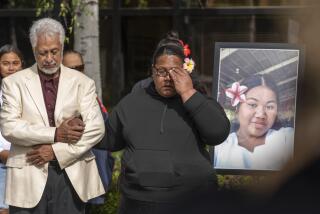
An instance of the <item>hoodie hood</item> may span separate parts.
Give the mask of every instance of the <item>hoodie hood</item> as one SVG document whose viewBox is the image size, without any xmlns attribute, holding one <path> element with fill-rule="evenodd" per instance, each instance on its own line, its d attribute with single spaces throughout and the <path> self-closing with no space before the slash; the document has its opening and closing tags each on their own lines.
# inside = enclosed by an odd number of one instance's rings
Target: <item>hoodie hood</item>
<svg viewBox="0 0 320 214">
<path fill-rule="evenodd" d="M 165 130 L 165 117 L 167 112 L 168 106 L 169 103 L 181 97 L 177 94 L 171 97 L 164 97 L 159 94 L 156 89 L 155 86 L 154 82 L 152 81 L 146 88 L 146 92 L 153 97 L 159 100 L 161 100 L 164 105 L 164 106 L 160 122 L 160 134 L 164 134 Z"/>
<path fill-rule="evenodd" d="M 171 97 L 164 97 L 160 95 L 157 91 L 155 87 L 155 84 L 153 80 L 146 88 L 147 93 L 153 97 L 158 99 L 165 100 L 171 100 L 181 97 L 177 94 Z"/>
</svg>

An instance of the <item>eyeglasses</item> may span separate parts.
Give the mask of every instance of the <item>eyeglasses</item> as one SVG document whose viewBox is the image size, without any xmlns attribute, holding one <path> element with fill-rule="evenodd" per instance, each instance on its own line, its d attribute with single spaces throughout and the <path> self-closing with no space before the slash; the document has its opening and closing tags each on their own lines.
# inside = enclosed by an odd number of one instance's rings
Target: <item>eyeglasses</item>
<svg viewBox="0 0 320 214">
<path fill-rule="evenodd" d="M 166 77 L 169 75 L 169 71 L 173 68 L 167 69 L 162 67 L 156 68 L 158 67 L 153 66 L 153 73 L 154 71 L 156 75 L 160 77 Z"/>
<path fill-rule="evenodd" d="M 83 63 L 82 65 L 70 66 L 66 66 L 68 67 L 72 69 L 73 69 L 83 72 L 84 70 L 85 65 Z"/>
</svg>

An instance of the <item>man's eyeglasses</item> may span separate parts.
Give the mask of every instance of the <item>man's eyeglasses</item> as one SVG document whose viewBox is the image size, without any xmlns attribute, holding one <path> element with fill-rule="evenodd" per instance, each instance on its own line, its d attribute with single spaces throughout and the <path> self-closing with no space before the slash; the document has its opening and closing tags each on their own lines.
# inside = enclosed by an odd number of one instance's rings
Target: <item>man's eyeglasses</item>
<svg viewBox="0 0 320 214">
<path fill-rule="evenodd" d="M 81 72 L 84 72 L 84 68 L 85 66 L 83 63 L 82 65 L 70 66 L 68 66 L 69 68 L 77 70 Z"/>
</svg>

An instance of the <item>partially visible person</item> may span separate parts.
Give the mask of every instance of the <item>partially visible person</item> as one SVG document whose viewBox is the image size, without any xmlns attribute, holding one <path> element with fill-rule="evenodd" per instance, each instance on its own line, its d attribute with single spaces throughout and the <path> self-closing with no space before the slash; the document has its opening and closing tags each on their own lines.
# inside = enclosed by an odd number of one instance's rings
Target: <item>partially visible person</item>
<svg viewBox="0 0 320 214">
<path fill-rule="evenodd" d="M 225 142 L 219 145 L 214 147 L 214 167 L 217 169 L 239 169 L 262 170 L 279 170 L 293 157 L 294 135 L 294 129 L 291 127 L 282 127 L 277 120 L 279 100 L 279 96 L 277 86 L 273 79 L 269 76 L 265 74 L 252 76 L 242 81 L 240 86 L 239 82 L 234 83 L 233 87 L 226 90 L 226 93 L 236 94 L 240 96 L 231 100 L 234 106 L 237 106 L 236 113 L 237 120 L 239 124 L 226 140 Z"/>
<path fill-rule="evenodd" d="M 63 26 L 56 20 L 49 18 L 43 18 L 34 22 L 30 29 L 30 40 L 36 62 L 32 67 L 23 70 L 4 78 L 2 82 L 3 102 L 0 114 L 0 121 L 1 131 L 6 140 L 10 141 L 12 144 L 7 162 L 7 177 L 5 201 L 9 206 L 9 214 L 40 214 L 57 213 L 80 214 L 85 213 L 85 203 L 89 200 L 105 193 L 91 148 L 103 138 L 105 130 L 103 120 L 96 97 L 96 91 L 94 81 L 78 71 L 62 66 L 62 62 L 65 33 Z"/>
<path fill-rule="evenodd" d="M 62 64 L 67 67 L 81 72 L 84 73 L 85 65 L 84 66 L 84 61 L 82 55 L 78 51 L 72 50 L 65 50 L 63 56 Z"/>
<path fill-rule="evenodd" d="M 23 56 L 20 50 L 16 47 L 10 44 L 6 44 L 0 48 L 0 72 L 1 80 L 6 77 L 22 69 L 23 67 Z M 4 201 L 5 189 L 6 167 L 5 165 L 8 157 L 11 144 L 6 140 L 2 136 L 0 131 L 0 159 L 1 163 L 0 164 L 0 214 L 8 213 L 8 205 L 6 205 Z M 0 107 L 2 104 L 2 92 L 0 89 Z"/>
<path fill-rule="evenodd" d="M 229 132 L 229 122 L 221 106 L 214 100 L 205 96 L 195 89 L 190 74 L 194 65 L 184 52 L 184 46 L 175 32 L 170 32 L 159 43 L 154 52 L 152 60 L 152 82 L 146 87 L 137 87 L 135 91 L 123 98 L 110 114 L 108 125 L 107 140 L 108 149 L 115 151 L 124 149 L 121 165 L 120 186 L 122 195 L 118 214 L 141 214 L 148 213 L 152 214 L 167 213 L 205 213 L 208 205 L 213 203 L 217 188 L 217 182 L 215 172 L 211 167 L 209 154 L 206 149 L 206 145 L 216 145 L 222 142 L 227 136 Z"/>
<path fill-rule="evenodd" d="M 92 149 L 93 153 L 94 153 L 98 168 L 100 176 L 102 180 L 106 192 L 111 184 L 112 178 L 112 174 L 114 163 L 114 158 L 112 157 L 110 152 L 105 150 L 106 138 L 106 134 L 101 142 L 95 145 Z M 62 63 L 67 67 L 77 70 L 84 73 L 85 64 L 82 55 L 78 52 L 74 50 L 66 50 L 64 54 Z M 108 113 L 106 108 L 97 96 L 97 100 L 100 106 L 100 109 L 104 119 L 105 125 L 108 118 Z M 88 204 L 105 204 L 105 194 L 98 197 L 90 200 L 89 199 Z M 87 206 L 86 213 L 90 213 L 90 206 Z"/>
</svg>

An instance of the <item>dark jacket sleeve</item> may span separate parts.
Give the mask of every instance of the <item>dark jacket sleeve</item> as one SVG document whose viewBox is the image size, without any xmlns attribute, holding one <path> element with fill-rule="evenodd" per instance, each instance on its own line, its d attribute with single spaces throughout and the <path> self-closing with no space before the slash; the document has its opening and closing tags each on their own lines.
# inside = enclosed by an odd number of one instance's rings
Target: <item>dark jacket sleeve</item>
<svg viewBox="0 0 320 214">
<path fill-rule="evenodd" d="M 205 97 L 205 96 L 198 92 L 197 92 L 189 98 L 184 104 L 185 108 L 189 113 L 199 133 L 202 140 L 205 144 L 212 145 L 217 145 L 223 142 L 227 137 L 229 133 L 230 127 L 230 123 L 222 107 L 218 103 L 218 102 L 210 98 Z"/>
<path fill-rule="evenodd" d="M 109 117 L 106 124 L 107 136 L 107 143 L 106 141 L 107 146 L 107 150 L 112 151 L 118 151 L 123 149 L 126 145 L 125 141 L 123 137 L 123 127 L 122 123 L 120 119 L 119 111 L 116 106 L 116 108 L 109 114 Z"/>
</svg>

